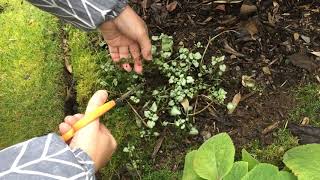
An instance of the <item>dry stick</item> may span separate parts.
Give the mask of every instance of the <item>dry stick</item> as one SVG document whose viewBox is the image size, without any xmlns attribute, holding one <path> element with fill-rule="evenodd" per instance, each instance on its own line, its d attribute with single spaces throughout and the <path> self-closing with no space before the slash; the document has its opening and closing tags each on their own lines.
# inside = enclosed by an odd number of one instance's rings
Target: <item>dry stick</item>
<svg viewBox="0 0 320 180">
<path fill-rule="evenodd" d="M 239 34 L 237 31 L 233 30 L 227 30 L 222 32 L 210 39 L 209 40 L 205 49 L 202 56 L 201 63 L 202 64 L 203 64 L 203 60 L 206 53 L 209 47 L 210 43 L 216 39 L 216 38 L 225 33 L 229 32 L 233 32 Z"/>
<path fill-rule="evenodd" d="M 191 114 L 188 115 L 190 116 L 194 116 L 201 113 L 211 106 L 214 102 L 213 100 L 212 102 L 208 103 L 208 105 L 199 111 L 195 113 Z"/>
<path fill-rule="evenodd" d="M 198 103 L 198 97 L 199 99 L 198 95 L 195 103 L 195 105 L 193 113 L 195 114 Z M 195 116 L 193 116 L 193 123 L 195 123 Z"/>
<path fill-rule="evenodd" d="M 143 119 L 131 104 L 129 101 L 126 101 L 127 103 L 131 108 L 136 115 L 145 126 L 148 127 L 148 126 L 144 121 Z"/>
</svg>

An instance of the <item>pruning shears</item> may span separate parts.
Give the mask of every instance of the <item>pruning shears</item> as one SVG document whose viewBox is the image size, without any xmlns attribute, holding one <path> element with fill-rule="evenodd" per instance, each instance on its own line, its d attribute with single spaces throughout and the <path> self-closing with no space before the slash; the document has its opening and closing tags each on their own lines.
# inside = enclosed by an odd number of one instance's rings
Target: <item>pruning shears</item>
<svg viewBox="0 0 320 180">
<path fill-rule="evenodd" d="M 84 118 L 83 118 L 76 122 L 68 132 L 62 135 L 63 140 L 66 142 L 72 138 L 77 131 L 86 126 L 95 120 L 109 111 L 118 105 L 122 104 L 123 101 L 127 98 L 137 89 L 142 85 L 140 85 L 136 87 L 124 94 L 120 97 L 115 100 L 112 100 L 104 104 L 93 111 L 85 115 Z"/>
</svg>

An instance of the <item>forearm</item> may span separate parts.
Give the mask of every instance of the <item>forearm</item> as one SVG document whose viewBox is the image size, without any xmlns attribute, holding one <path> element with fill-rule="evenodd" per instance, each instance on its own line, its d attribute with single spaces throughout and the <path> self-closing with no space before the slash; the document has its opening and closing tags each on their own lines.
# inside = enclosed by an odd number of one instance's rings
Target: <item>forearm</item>
<svg viewBox="0 0 320 180">
<path fill-rule="evenodd" d="M 79 149 L 71 150 L 68 145 L 64 143 L 60 137 L 55 134 L 49 134 L 49 135 L 37 138 L 35 138 L 0 151 L 0 179 L 14 180 L 19 179 L 35 180 L 44 179 L 73 179 L 77 180 L 88 179 L 95 179 L 94 174 L 95 171 L 93 162 L 85 152 Z"/>
<path fill-rule="evenodd" d="M 87 31 L 96 29 L 99 26 L 104 22 L 113 19 L 118 16 L 127 5 L 127 0 L 27 0 L 31 3 L 41 9 L 55 15 L 65 21 L 77 27 Z"/>
</svg>

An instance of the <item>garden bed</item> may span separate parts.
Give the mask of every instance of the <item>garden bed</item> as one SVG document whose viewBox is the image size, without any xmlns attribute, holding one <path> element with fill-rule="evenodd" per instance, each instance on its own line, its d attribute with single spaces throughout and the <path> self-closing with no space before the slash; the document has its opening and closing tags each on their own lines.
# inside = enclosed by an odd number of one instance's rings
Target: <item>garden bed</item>
<svg viewBox="0 0 320 180">
<path fill-rule="evenodd" d="M 313 1 L 300 2 L 296 1 L 280 2 L 264 1 L 260 3 L 255 1 L 245 1 L 246 5 L 256 10 L 248 14 L 239 14 L 237 10 L 228 6 L 225 11 L 210 1 L 181 1 L 176 2 L 154 1 L 132 2 L 133 6 L 146 21 L 151 31 L 151 35 L 158 36 L 162 33 L 172 36 L 174 41 L 173 51 L 178 52 L 182 41 L 184 47 L 195 50 L 194 45 L 201 41 L 202 47 L 196 48 L 196 52 L 204 54 L 204 64 L 209 66 L 211 57 L 225 56 L 224 64 L 228 67 L 226 71 L 220 78 L 218 86 L 227 91 L 227 99 L 222 103 L 206 98 L 209 92 L 201 91 L 196 95 L 189 99 L 190 106 L 194 107 L 192 121 L 200 134 L 191 137 L 188 132 L 172 127 L 163 127 L 156 124 L 156 131 L 161 136 L 155 137 L 151 136 L 143 139 L 139 138 L 139 128 L 134 128 L 128 133 L 123 125 L 119 125 L 110 118 L 109 127 L 121 138 L 119 150 L 114 161 L 110 161 L 112 170 L 103 170 L 104 176 L 139 178 L 142 174 L 144 178 L 161 179 L 165 177 L 173 180 L 176 174 L 170 172 L 180 172 L 183 166 L 184 157 L 187 152 L 200 146 L 205 139 L 220 132 L 227 132 L 232 137 L 237 149 L 246 148 L 252 153 L 258 156 L 258 159 L 283 166 L 280 159 L 286 150 L 297 145 L 297 138 L 291 135 L 286 126 L 292 123 L 299 123 L 306 117 L 310 119 L 310 125 L 319 126 L 319 111 L 320 107 L 319 98 L 319 57 L 311 53 L 320 51 L 319 14 L 319 2 Z M 106 87 L 111 93 L 111 97 L 117 97 L 133 84 L 140 81 L 132 78 L 132 74 L 121 73 L 112 66 L 109 59 L 101 56 L 105 47 L 102 39 L 90 36 L 91 42 L 86 46 L 91 48 L 91 54 L 99 52 L 99 56 L 92 56 L 98 60 L 98 64 L 102 69 L 98 83 L 93 89 L 100 87 Z M 126 119 L 124 125 L 137 126 L 135 122 L 143 127 L 141 120 L 147 122 L 145 115 L 146 107 L 144 103 L 153 100 L 152 91 L 167 85 L 170 79 L 153 64 L 147 64 L 143 77 L 145 97 L 142 102 L 136 105 L 130 101 L 133 119 L 122 115 L 121 110 L 117 111 L 114 116 Z M 233 113 L 228 113 L 227 105 L 239 92 L 242 98 Z M 167 113 L 159 113 L 159 120 L 170 119 Z M 133 144 L 136 149 L 128 153 L 119 152 L 126 148 L 126 152 Z M 210 84 L 210 79 L 204 79 L 205 83 Z M 190 73 L 195 76 L 196 71 Z M 154 170 L 163 170 L 158 173 Z M 134 163 L 138 164 L 135 168 Z"/>
</svg>

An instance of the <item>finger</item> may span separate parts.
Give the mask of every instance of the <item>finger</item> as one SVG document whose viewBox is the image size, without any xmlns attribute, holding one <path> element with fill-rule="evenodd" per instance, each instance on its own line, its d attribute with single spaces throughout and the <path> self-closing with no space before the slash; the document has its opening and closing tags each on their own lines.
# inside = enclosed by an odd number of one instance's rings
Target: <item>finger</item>
<svg viewBox="0 0 320 180">
<path fill-rule="evenodd" d="M 115 62 L 119 62 L 120 60 L 119 50 L 118 47 L 108 46 L 109 48 L 109 52 L 113 61 Z"/>
<path fill-rule="evenodd" d="M 131 54 L 133 59 L 137 59 L 140 58 L 141 54 L 140 53 L 140 49 L 138 44 L 137 43 L 133 43 L 133 44 L 129 46 L 130 54 Z"/>
<path fill-rule="evenodd" d="M 61 135 L 62 133 L 62 135 L 66 133 L 72 128 L 69 124 L 64 122 L 65 123 L 61 123 L 59 126 L 59 131 Z"/>
<path fill-rule="evenodd" d="M 151 53 L 152 47 L 151 42 L 148 35 L 147 30 L 147 28 L 138 38 L 138 42 L 141 48 L 141 52 L 144 59 L 148 60 L 152 60 L 152 51 Z"/>
<path fill-rule="evenodd" d="M 132 71 L 132 66 L 131 68 L 130 64 L 126 63 L 122 65 L 122 67 L 125 71 L 130 72 Z"/>
<path fill-rule="evenodd" d="M 140 50 L 139 46 L 135 43 L 133 45 L 129 46 L 129 49 L 132 56 L 134 60 L 134 68 L 135 72 L 141 74 L 143 69 L 142 66 L 142 64 L 140 54 Z"/>
<path fill-rule="evenodd" d="M 127 59 L 129 56 L 129 50 L 127 46 L 121 46 L 120 48 L 119 46 L 119 51 L 120 59 Z"/>
<path fill-rule="evenodd" d="M 102 124 L 101 123 L 99 127 L 100 131 L 104 134 L 108 134 L 107 135 L 111 134 L 110 130 L 105 127 L 106 126 Z"/>
<path fill-rule="evenodd" d="M 84 117 L 84 115 L 82 114 L 77 114 L 73 116 L 67 116 L 64 121 L 66 122 L 64 123 L 70 124 L 68 125 L 73 126 L 76 122 Z"/>
<path fill-rule="evenodd" d="M 93 111 L 97 108 L 102 105 L 107 101 L 108 95 L 107 91 L 105 90 L 100 90 L 96 92 L 89 101 L 87 106 L 86 113 L 86 114 Z"/>
</svg>

